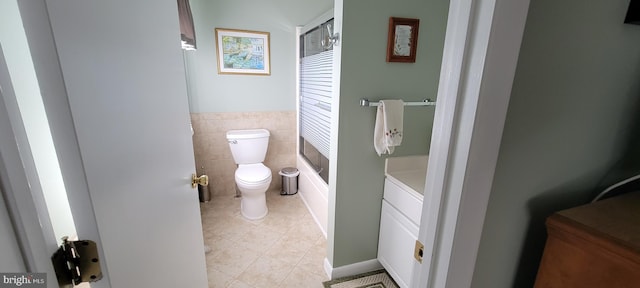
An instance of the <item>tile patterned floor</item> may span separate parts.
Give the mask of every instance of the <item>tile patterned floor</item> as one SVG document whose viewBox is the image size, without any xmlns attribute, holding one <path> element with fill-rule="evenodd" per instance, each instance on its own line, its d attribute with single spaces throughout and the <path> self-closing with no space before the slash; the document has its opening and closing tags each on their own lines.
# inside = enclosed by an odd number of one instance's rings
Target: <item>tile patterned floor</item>
<svg viewBox="0 0 640 288">
<path fill-rule="evenodd" d="M 213 196 L 210 202 L 201 204 L 201 210 L 205 243 L 213 250 L 206 255 L 209 282 L 209 287 L 242 288 L 295 287 L 321 288 L 323 281 L 329 280 L 324 271 L 323 264 L 326 253 L 326 240 L 306 208 L 299 195 L 280 196 L 278 191 L 267 191 L 267 204 L 270 212 L 264 219 L 251 221 L 244 219 L 240 213 L 240 198 L 235 198 L 231 195 Z"/>
</svg>

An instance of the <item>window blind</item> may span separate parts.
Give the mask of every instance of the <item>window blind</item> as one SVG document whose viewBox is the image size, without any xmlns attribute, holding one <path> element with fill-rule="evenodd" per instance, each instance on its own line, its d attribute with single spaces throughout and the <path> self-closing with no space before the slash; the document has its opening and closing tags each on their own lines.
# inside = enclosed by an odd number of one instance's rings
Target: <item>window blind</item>
<svg viewBox="0 0 640 288">
<path fill-rule="evenodd" d="M 310 56 L 301 58 L 300 71 L 300 133 L 303 138 L 314 146 L 325 157 L 329 158 L 331 115 L 332 89 L 333 50 L 329 50 Z"/>
</svg>

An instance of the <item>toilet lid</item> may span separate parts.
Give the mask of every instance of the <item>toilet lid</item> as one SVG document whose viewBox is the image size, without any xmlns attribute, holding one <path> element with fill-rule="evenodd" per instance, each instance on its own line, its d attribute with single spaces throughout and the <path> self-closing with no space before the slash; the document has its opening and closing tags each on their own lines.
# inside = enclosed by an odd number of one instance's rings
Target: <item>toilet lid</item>
<svg viewBox="0 0 640 288">
<path fill-rule="evenodd" d="M 247 164 L 239 166 L 235 173 L 236 178 L 245 182 L 260 182 L 265 180 L 271 177 L 271 170 L 267 167 L 261 163 L 256 164 Z"/>
</svg>

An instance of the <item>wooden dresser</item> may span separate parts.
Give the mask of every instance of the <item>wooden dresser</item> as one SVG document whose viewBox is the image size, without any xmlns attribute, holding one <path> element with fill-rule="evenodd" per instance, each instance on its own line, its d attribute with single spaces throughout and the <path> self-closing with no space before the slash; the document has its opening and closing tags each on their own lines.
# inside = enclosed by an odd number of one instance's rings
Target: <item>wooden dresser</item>
<svg viewBox="0 0 640 288">
<path fill-rule="evenodd" d="M 609 287 L 613 288 L 624 287 L 635 288 L 640 287 L 640 192 L 634 192 L 578 207 L 558 212 L 548 218 L 546 223 L 548 234 L 547 241 L 535 284 L 535 288 L 560 287 L 564 288 L 579 287 Z"/>
</svg>

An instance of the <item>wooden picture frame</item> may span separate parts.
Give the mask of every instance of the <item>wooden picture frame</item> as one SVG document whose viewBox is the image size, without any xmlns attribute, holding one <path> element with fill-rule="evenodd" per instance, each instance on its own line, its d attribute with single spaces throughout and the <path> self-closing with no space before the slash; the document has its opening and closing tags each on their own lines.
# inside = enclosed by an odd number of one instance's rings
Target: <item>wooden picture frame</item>
<svg viewBox="0 0 640 288">
<path fill-rule="evenodd" d="M 233 74 L 256 75 L 270 75 L 270 32 L 265 32 L 219 28 L 215 28 L 216 47 L 217 53 L 218 74 Z"/>
<path fill-rule="evenodd" d="M 395 62 L 414 63 L 416 58 L 417 45 L 419 25 L 419 19 L 405 18 L 390 17 L 389 22 L 387 53 L 386 62 Z"/>
</svg>

